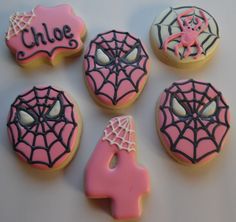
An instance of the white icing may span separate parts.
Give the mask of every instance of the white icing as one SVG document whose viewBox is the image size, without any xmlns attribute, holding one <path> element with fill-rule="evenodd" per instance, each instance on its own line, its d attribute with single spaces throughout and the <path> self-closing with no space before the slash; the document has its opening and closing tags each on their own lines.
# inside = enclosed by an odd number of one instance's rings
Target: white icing
<svg viewBox="0 0 236 222">
<path fill-rule="evenodd" d="M 32 125 L 30 124 L 34 123 L 35 120 L 34 119 L 30 114 L 22 110 L 20 110 L 19 113 L 19 120 L 22 125 Z"/>
<path fill-rule="evenodd" d="M 14 36 L 15 36 L 20 32 L 26 28 L 30 25 L 33 18 L 34 16 L 35 18 L 34 8 L 31 12 L 27 13 L 26 12 L 22 13 L 16 12 L 12 15 L 10 16 L 9 21 L 9 27 L 8 31 L 6 35 L 6 39 L 8 40 Z"/>
<path fill-rule="evenodd" d="M 55 118 L 60 114 L 61 110 L 61 104 L 59 100 L 57 100 L 53 107 L 51 109 L 49 113 L 48 114 L 49 117 Z"/>
<path fill-rule="evenodd" d="M 155 47 L 162 49 L 165 39 L 170 36 L 169 29 L 171 29 L 172 35 L 178 33 L 182 31 L 177 21 L 173 22 L 177 17 L 177 16 L 190 8 L 194 8 L 194 12 L 197 16 L 201 17 L 203 21 L 205 20 L 203 19 L 199 9 L 195 7 L 190 7 L 186 8 L 179 9 L 169 8 L 162 12 L 161 15 L 156 17 L 151 27 L 151 38 L 153 42 Z M 217 32 L 218 28 L 217 29 L 217 24 L 213 17 L 206 12 L 203 12 L 208 20 L 208 26 L 197 38 L 198 42 L 202 45 L 203 51 L 207 53 L 217 45 L 218 41 L 214 41 L 220 36 Z M 179 61 L 179 58 L 175 55 L 174 46 L 179 42 L 173 41 L 167 45 L 174 51 L 167 50 L 167 55 L 173 59 Z M 193 54 L 197 54 L 197 48 L 194 44 L 191 48 Z M 181 57 L 183 54 L 183 47 L 179 49 Z M 189 56 L 188 59 L 194 59 L 194 56 Z M 204 51 L 209 47 L 208 52 Z M 203 22 L 202 26 L 206 23 Z M 180 41 L 178 38 L 176 40 Z M 192 13 L 188 15 L 192 15 Z"/>
<path fill-rule="evenodd" d="M 172 101 L 172 107 L 175 113 L 180 116 L 186 116 L 187 114 L 187 113 L 184 107 L 180 104 L 176 98 L 173 98 Z"/>
<path fill-rule="evenodd" d="M 139 49 L 135 48 L 130 52 L 129 52 L 127 56 L 125 58 L 128 62 L 132 63 L 135 62 L 136 58 L 137 60 L 138 51 L 138 50 Z"/>
<path fill-rule="evenodd" d="M 214 114 L 216 110 L 217 106 L 216 101 L 213 101 L 209 103 L 204 109 L 201 114 L 203 117 L 208 117 Z"/>
<path fill-rule="evenodd" d="M 96 57 L 100 64 L 105 65 L 109 63 L 110 63 L 110 59 L 105 53 L 102 49 L 98 48 L 96 51 Z"/>
<path fill-rule="evenodd" d="M 109 121 L 109 123 L 107 127 L 106 127 L 104 131 L 104 135 L 102 139 L 108 141 L 112 146 L 113 144 L 117 146 L 119 150 L 127 150 L 128 152 L 137 150 L 136 149 L 135 136 L 135 131 L 131 122 L 133 120 L 131 116 L 121 116 L 113 118 Z"/>
</svg>

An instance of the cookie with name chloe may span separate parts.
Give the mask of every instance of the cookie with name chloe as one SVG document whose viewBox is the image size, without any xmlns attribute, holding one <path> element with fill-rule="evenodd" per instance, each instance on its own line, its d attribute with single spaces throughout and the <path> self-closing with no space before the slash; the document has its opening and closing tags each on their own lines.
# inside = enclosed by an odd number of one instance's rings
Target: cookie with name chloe
<svg viewBox="0 0 236 222">
<path fill-rule="evenodd" d="M 47 8 L 42 6 L 38 6 L 31 11 L 26 13 L 19 13 L 17 12 L 10 17 L 10 25 L 6 37 L 6 43 L 10 50 L 16 57 L 16 61 L 21 65 L 26 66 L 47 61 L 53 65 L 57 63 L 61 57 L 76 55 L 80 53 L 83 47 L 83 42 L 86 32 L 85 24 L 81 18 L 75 15 L 70 5 L 60 5 L 52 8 Z M 61 17 L 62 14 L 66 16 Z"/>
</svg>

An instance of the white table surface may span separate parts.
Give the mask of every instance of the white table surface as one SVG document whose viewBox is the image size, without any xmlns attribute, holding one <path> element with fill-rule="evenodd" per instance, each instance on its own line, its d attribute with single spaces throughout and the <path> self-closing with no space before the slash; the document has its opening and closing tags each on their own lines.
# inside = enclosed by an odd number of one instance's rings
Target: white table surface
<svg viewBox="0 0 236 222">
<path fill-rule="evenodd" d="M 12 58 L 5 44 L 4 34 L 8 28 L 8 18 L 15 11 L 28 11 L 38 4 L 52 6 L 62 3 L 70 3 L 77 14 L 85 19 L 88 30 L 88 35 L 84 46 L 97 34 L 114 28 L 130 32 L 141 38 L 146 46 L 152 61 L 151 71 L 149 80 L 142 94 L 135 104 L 121 113 L 134 115 L 138 138 L 138 148 L 139 162 L 148 168 L 151 179 L 151 193 L 143 200 L 143 217 L 138 221 L 147 222 L 236 222 L 236 140 L 235 117 L 236 107 L 234 91 L 236 78 L 235 65 L 236 61 L 235 57 L 236 47 L 235 42 L 236 0 L 201 0 L 197 1 L 163 0 L 73 0 L 69 1 L 47 0 L 10 0 L 6 1 L 1 0 L 0 15 L 0 70 L 1 74 L 0 89 L 0 222 L 95 222 L 114 221 L 109 213 L 109 201 L 91 201 L 86 198 L 83 192 L 83 176 L 85 165 L 103 130 L 108 121 L 114 114 L 105 112 L 95 104 L 88 92 L 84 83 L 82 67 L 82 57 L 68 64 L 63 64 L 56 68 L 45 67 L 29 72 L 18 66 Z M 230 131 L 231 135 L 221 156 L 205 167 L 193 169 L 178 164 L 167 155 L 160 144 L 156 131 L 154 109 L 158 97 L 164 88 L 170 85 L 173 81 L 192 77 L 211 82 L 222 91 L 231 107 L 232 122 Z M 56 173 L 45 173 L 39 172 L 19 162 L 13 152 L 8 140 L 6 130 L 6 118 L 11 104 L 19 93 L 36 84 L 53 84 L 73 94 L 80 106 L 84 122 L 83 132 L 79 151 L 69 167 Z M 217 54 L 209 64 L 202 69 L 195 72 L 183 72 L 167 66 L 157 60 L 150 46 L 148 32 L 154 17 L 166 8 L 177 5 L 193 4 L 208 10 L 217 20 L 220 27 L 221 43 Z"/>
</svg>

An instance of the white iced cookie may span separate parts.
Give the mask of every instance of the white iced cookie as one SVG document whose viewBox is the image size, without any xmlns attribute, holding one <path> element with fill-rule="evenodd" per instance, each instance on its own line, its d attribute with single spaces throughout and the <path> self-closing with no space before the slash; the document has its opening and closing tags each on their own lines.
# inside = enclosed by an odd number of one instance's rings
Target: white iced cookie
<svg viewBox="0 0 236 222">
<path fill-rule="evenodd" d="M 183 6 L 181 7 L 170 7 L 161 13 L 161 15 L 155 18 L 150 31 L 150 35 L 151 43 L 155 52 L 160 59 L 162 61 L 170 65 L 182 68 L 198 66 L 209 60 L 215 52 L 219 42 L 219 29 L 216 20 L 206 10 L 193 6 Z"/>
</svg>

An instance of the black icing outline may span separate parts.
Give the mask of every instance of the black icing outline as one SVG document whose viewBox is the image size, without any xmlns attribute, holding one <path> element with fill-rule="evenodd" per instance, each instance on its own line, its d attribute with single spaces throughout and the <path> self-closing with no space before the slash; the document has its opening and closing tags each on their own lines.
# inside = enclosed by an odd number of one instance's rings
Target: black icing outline
<svg viewBox="0 0 236 222">
<path fill-rule="evenodd" d="M 47 42 L 45 39 L 43 33 L 35 31 L 34 27 L 32 27 L 30 28 L 32 33 L 33 33 L 34 37 L 35 38 L 39 36 L 41 37 L 41 43 L 45 45 L 58 41 L 59 42 L 63 40 L 64 38 L 69 40 L 68 42 L 68 46 L 57 46 L 53 48 L 53 49 L 49 51 L 45 50 L 39 50 L 26 57 L 25 56 L 26 53 L 23 51 L 18 51 L 16 55 L 16 59 L 20 61 L 26 60 L 30 58 L 36 56 L 34 55 L 42 53 L 47 54 L 48 57 L 51 58 L 54 52 L 58 49 L 74 49 L 78 48 L 79 44 L 77 40 L 76 39 L 72 39 L 74 36 L 73 32 L 72 34 L 71 31 L 72 31 L 70 26 L 66 24 L 61 28 L 63 28 L 63 32 L 62 30 L 64 36 L 62 39 L 54 38 L 50 38 L 47 26 L 46 27 L 46 23 L 42 23 L 42 27 L 43 26 L 45 31 L 45 35 L 47 39 Z M 27 28 L 21 31 L 21 40 L 23 44 L 25 47 L 30 49 L 34 47 L 40 47 L 34 42 L 33 41 L 30 45 L 25 42 L 24 35 L 25 32 L 29 32 L 29 30 Z M 64 28 L 70 29 L 70 32 L 69 34 L 64 32 Z M 53 33 L 60 28 L 56 27 L 53 29 Z M 36 34 L 37 32 L 37 36 Z"/>
<path fill-rule="evenodd" d="M 51 86 L 39 88 L 35 87 L 23 94 L 18 96 L 13 103 L 11 107 L 8 120 L 7 125 L 9 131 L 9 135 L 12 139 L 13 150 L 18 153 L 30 164 L 40 164 L 48 166 L 50 168 L 52 168 L 58 160 L 71 151 L 71 139 L 75 132 L 75 129 L 79 126 L 75 119 L 74 112 L 74 104 L 71 103 L 67 97 L 64 92 L 56 89 Z M 42 98 L 45 98 L 45 103 L 39 105 L 43 106 L 43 110 L 33 114 L 36 121 L 32 125 L 28 126 L 21 125 L 18 118 L 18 113 L 20 110 L 24 110 L 28 109 L 31 114 L 38 105 L 37 101 Z M 47 102 L 49 99 L 54 101 L 60 100 L 61 106 L 61 110 L 60 115 L 56 118 L 49 118 L 45 112 L 46 108 L 50 108 Z M 63 126 L 59 133 L 55 132 L 54 128 L 57 124 L 62 122 L 68 124 L 72 124 L 73 126 L 69 136 L 68 140 L 64 143 L 61 136 L 63 132 L 65 128 Z M 35 143 L 37 135 L 42 135 L 44 139 L 45 147 L 40 147 L 32 146 L 26 141 L 24 141 L 24 137 L 29 133 L 33 133 L 34 137 L 33 145 Z M 56 159 L 52 161 L 50 155 L 50 149 L 56 142 L 60 142 L 65 149 L 65 151 L 59 155 Z M 49 163 L 41 161 L 33 161 L 33 152 L 38 149 L 43 149 L 47 151 Z M 25 144 L 31 147 L 31 156 L 29 157 L 24 154 L 21 150 L 17 149 L 17 145 L 21 143 Z M 38 127 L 40 123 L 39 118 L 43 118 L 43 122 L 46 123 L 49 129 L 45 132 L 45 130 L 42 124 L 43 133 L 37 133 Z M 46 138 L 46 134 L 52 132 L 57 139 L 49 144 Z M 71 115 L 72 121 L 67 119 L 64 112 L 66 107 L 70 107 L 72 111 L 71 110 Z M 13 131 L 11 126 L 12 124 L 15 126 L 18 132 L 18 136 L 17 141 L 14 141 Z M 38 97 L 38 91 L 47 89 L 47 94 L 43 97 Z M 34 97 L 28 100 L 25 100 L 24 97 L 34 92 Z M 55 97 L 50 96 L 50 91 L 52 90 L 59 94 Z M 29 103 L 34 100 L 36 100 L 36 104 L 32 106 Z M 53 126 L 46 122 L 48 121 L 54 121 Z M 22 129 L 23 127 L 26 132 L 22 136 Z M 36 127 L 34 131 L 30 130 L 34 127 Z M 62 102 L 65 100 L 66 104 Z M 54 103 L 50 107 L 53 107 Z M 15 114 L 13 113 L 16 109 Z"/>
<path fill-rule="evenodd" d="M 149 57 L 142 44 L 140 40 L 131 35 L 127 32 L 123 32 L 112 30 L 107 32 L 99 34 L 91 41 L 87 52 L 84 57 L 85 60 L 87 60 L 88 68 L 85 72 L 85 75 L 91 79 L 93 83 L 95 89 L 94 91 L 95 95 L 102 95 L 106 97 L 111 101 L 113 105 L 117 105 L 118 102 L 129 94 L 134 92 L 137 93 L 139 92 L 139 84 L 144 76 L 147 75 L 147 64 Z M 112 70 L 110 67 L 112 64 L 115 68 L 114 61 L 115 63 L 115 57 L 118 57 L 122 63 L 127 65 L 122 69 L 126 76 L 126 78 L 118 82 L 114 83 L 108 80 L 108 77 L 103 76 L 102 70 L 100 72 L 98 65 Z M 112 61 L 106 65 L 102 65 L 96 60 L 96 56 L 90 55 L 90 52 L 93 44 L 96 44 L 96 47 L 103 48 L 97 44 L 102 44 L 100 43 L 95 42 L 99 39 L 102 39 L 102 43 L 104 43 L 113 53 L 110 57 Z M 136 47 L 139 51 L 138 50 L 139 55 L 137 57 L 136 61 L 129 63 L 123 58 L 120 58 L 120 54 L 125 44 L 130 47 L 128 53 Z M 117 96 L 117 91 L 120 84 L 125 80 L 130 81 L 133 86 L 133 89 L 127 92 L 120 97 Z M 114 87 L 115 91 L 114 96 L 112 97 L 100 91 L 107 81 Z M 104 80 L 101 86 L 97 88 L 96 82 L 91 74 L 92 71 L 96 71 L 102 76 Z M 132 80 L 132 75 L 136 69 L 140 69 L 144 72 L 137 80 L 136 85 Z M 90 70 L 89 58 L 93 59 L 96 64 L 94 68 Z M 116 34 L 121 34 L 125 35 L 124 41 L 119 41 L 116 37 Z M 133 45 L 129 45 L 126 41 L 128 37 L 133 39 L 136 43 Z M 103 36 L 111 33 L 113 33 L 113 38 L 110 40 L 106 40 Z M 125 68 L 131 65 L 134 69 L 130 73 L 126 73 Z M 111 50 L 109 43 L 111 42 L 115 42 L 117 50 L 115 49 Z M 145 59 L 143 68 L 139 67 L 139 63 L 144 56 Z M 118 42 L 122 44 L 121 47 L 118 47 Z M 121 51 L 118 53 L 118 49 Z M 116 51 L 115 55 L 113 51 Z M 140 55 L 142 51 L 143 55 Z M 110 72 L 108 76 L 112 73 Z M 108 53 L 105 54 L 108 55 Z"/>
<path fill-rule="evenodd" d="M 17 60 L 21 61 L 24 60 L 28 59 L 36 55 L 36 54 L 43 53 L 47 54 L 50 57 L 52 57 L 53 53 L 58 49 L 76 49 L 78 46 L 79 45 L 77 40 L 73 39 L 70 39 L 68 43 L 70 47 L 67 47 L 61 46 L 53 48 L 51 51 L 44 50 L 40 50 L 36 52 L 31 54 L 31 55 L 27 57 L 23 57 L 25 56 L 25 52 L 21 51 L 18 52 L 16 56 Z M 74 47 L 73 45 L 74 43 Z"/>
<path fill-rule="evenodd" d="M 199 162 L 206 157 L 216 152 L 219 153 L 224 139 L 230 127 L 228 116 L 229 108 L 222 96 L 222 94 L 218 91 L 209 83 L 200 82 L 192 79 L 182 82 L 175 82 L 168 88 L 164 90 L 165 95 L 165 99 L 159 107 L 159 112 L 161 112 L 164 118 L 162 126 L 160 126 L 160 132 L 164 134 L 168 140 L 170 144 L 170 151 L 176 153 L 180 154 L 189 160 L 194 164 Z M 183 97 L 181 100 L 181 104 L 186 104 L 193 101 L 194 106 L 188 108 L 191 108 L 186 117 L 178 116 L 171 111 L 173 110 L 172 103 L 168 104 L 168 99 L 172 99 L 174 95 L 176 99 L 176 93 L 180 93 Z M 209 152 L 198 158 L 196 156 L 196 148 L 199 142 L 205 139 L 210 139 L 214 144 L 216 148 L 215 150 Z M 192 143 L 194 148 L 193 153 L 194 153 L 193 158 L 185 153 L 177 149 L 176 145 L 180 139 L 184 139 Z M 215 101 L 213 100 L 217 101 L 217 105 L 216 112 L 212 115 L 208 117 L 202 117 L 199 111 L 202 110 L 201 106 L 205 107 L 210 102 Z M 220 126 L 225 126 L 226 130 L 219 143 L 218 144 L 214 136 L 216 129 Z M 179 133 L 179 135 L 174 142 L 166 129 L 171 126 L 175 126 Z M 194 134 L 194 141 L 193 141 L 183 135 L 187 129 L 191 129 Z M 207 133 L 208 137 L 200 138 L 198 141 L 196 135 L 199 129 L 203 130 Z M 192 83 L 192 89 L 183 92 L 179 86 L 183 85 Z M 195 83 L 198 84 L 205 85 L 206 89 L 202 92 L 198 91 L 195 87 Z M 220 111 L 221 109 L 225 109 L 225 114 L 224 118 L 225 122 L 222 122 L 219 117 Z M 171 123 L 166 125 L 167 118 L 168 118 L 166 114 L 165 109 L 167 109 L 171 115 Z M 217 96 L 213 98 L 209 97 L 207 93 L 209 89 L 214 91 Z M 193 93 L 193 100 L 189 101 L 185 96 L 185 93 L 189 93 Z M 208 128 L 212 123 L 217 123 L 217 125 L 213 127 L 212 133 L 208 132 Z M 178 127 L 177 123 L 181 122 L 185 124 L 182 130 Z M 196 98 L 196 93 L 202 95 L 200 100 Z M 177 91 L 174 93 L 170 91 L 175 87 L 177 87 Z M 209 101 L 207 104 L 203 101 L 206 97 Z M 194 127 L 191 127 L 190 124 L 194 120 Z M 204 125 L 203 121 L 209 122 L 205 125 Z M 193 117 L 194 112 L 198 117 Z M 198 122 L 201 127 L 196 127 Z M 219 106 L 219 100 L 223 105 Z"/>
</svg>

